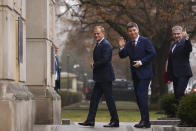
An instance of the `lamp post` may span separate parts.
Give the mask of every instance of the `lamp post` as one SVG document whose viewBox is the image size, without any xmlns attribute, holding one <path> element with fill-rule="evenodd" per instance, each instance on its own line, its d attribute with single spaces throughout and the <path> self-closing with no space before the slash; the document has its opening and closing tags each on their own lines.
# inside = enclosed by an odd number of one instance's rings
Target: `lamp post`
<svg viewBox="0 0 196 131">
<path fill-rule="evenodd" d="M 67 89 L 69 89 L 69 60 L 70 56 L 68 54 L 67 56 Z"/>
<path fill-rule="evenodd" d="M 86 86 L 87 77 L 87 73 L 84 73 L 83 86 L 83 92 L 85 92 Z"/>
</svg>

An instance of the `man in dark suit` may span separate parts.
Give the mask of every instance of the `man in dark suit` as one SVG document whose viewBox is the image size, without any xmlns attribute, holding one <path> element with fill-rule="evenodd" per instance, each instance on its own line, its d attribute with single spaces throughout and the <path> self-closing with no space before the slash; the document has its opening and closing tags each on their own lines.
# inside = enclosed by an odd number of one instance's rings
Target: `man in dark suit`
<svg viewBox="0 0 196 131">
<path fill-rule="evenodd" d="M 58 91 L 60 88 L 60 74 L 59 61 L 57 55 L 59 47 L 56 45 L 54 45 L 55 51 L 55 88 L 54 88 L 57 93 L 58 93 Z"/>
<path fill-rule="evenodd" d="M 79 123 L 79 125 L 88 126 L 94 126 L 96 113 L 101 96 L 104 94 L 108 108 L 110 113 L 111 119 L 109 124 L 108 125 L 104 125 L 104 127 L 119 127 L 119 120 L 115 104 L 112 94 L 112 82 L 115 78 L 113 69 L 112 64 L 112 47 L 111 45 L 104 37 L 105 32 L 103 27 L 101 26 L 96 26 L 94 29 L 94 36 L 97 42 L 96 46 L 94 49 L 93 55 L 93 59 L 94 63 L 90 64 L 93 69 L 93 79 L 95 82 L 95 83 L 91 97 L 90 101 L 90 105 L 89 112 L 88 116 L 85 122 L 81 123 Z"/>
<path fill-rule="evenodd" d="M 185 30 L 183 33 L 183 28 L 180 26 L 174 26 L 172 29 L 172 33 L 174 40 L 174 41 L 170 48 L 169 53 L 168 63 L 167 70 L 170 82 L 171 81 L 173 81 L 174 94 L 177 99 L 180 99 L 183 95 L 184 97 L 184 92 L 187 86 L 189 79 L 192 75 L 191 67 L 190 66 L 189 57 L 192 50 L 192 47 L 191 42 Z"/>
<path fill-rule="evenodd" d="M 141 120 L 138 124 L 134 125 L 134 127 L 139 128 L 150 128 L 151 125 L 149 120 L 148 101 L 148 90 L 150 82 L 154 74 L 153 73 L 152 60 L 154 56 L 155 58 L 156 52 L 151 42 L 148 38 L 140 36 L 139 33 L 139 29 L 137 24 L 133 22 L 131 22 L 127 24 L 127 31 L 130 38 L 130 40 L 126 42 L 125 41 L 122 37 L 120 37 L 119 42 L 120 49 L 119 54 L 120 58 L 124 58 L 128 56 L 129 56 L 130 60 L 130 65 L 132 76 L 137 103 L 140 111 L 141 116 Z"/>
</svg>

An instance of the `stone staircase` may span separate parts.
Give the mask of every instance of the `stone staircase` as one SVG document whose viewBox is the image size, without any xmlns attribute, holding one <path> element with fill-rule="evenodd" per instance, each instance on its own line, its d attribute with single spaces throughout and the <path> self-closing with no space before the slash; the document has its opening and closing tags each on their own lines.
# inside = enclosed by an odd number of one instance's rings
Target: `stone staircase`
<svg viewBox="0 0 196 131">
<path fill-rule="evenodd" d="M 196 131 L 196 127 L 177 127 L 175 126 L 176 124 L 179 120 L 161 120 L 151 121 L 152 125 L 151 128 L 146 129 L 142 129 L 134 128 L 134 124 L 136 124 L 136 122 L 121 122 L 119 128 L 105 128 L 102 126 L 108 123 L 104 122 L 96 122 L 94 127 L 84 127 L 77 124 L 79 123 L 75 122 L 72 122 L 68 120 L 63 120 L 62 123 L 64 125 L 34 125 L 33 130 L 34 131 Z"/>
<path fill-rule="evenodd" d="M 94 127 L 86 127 L 80 126 L 75 122 L 76 123 L 72 123 L 69 125 L 34 125 L 33 131 L 144 131 L 141 129 L 137 129 L 133 128 L 133 125 L 136 123 L 132 123 L 124 122 L 120 123 L 120 127 L 118 128 L 105 128 L 102 126 L 108 123 L 102 122 L 96 122 Z M 146 129 L 145 131 L 151 131 L 152 129 L 148 128 L 150 129 Z"/>
</svg>

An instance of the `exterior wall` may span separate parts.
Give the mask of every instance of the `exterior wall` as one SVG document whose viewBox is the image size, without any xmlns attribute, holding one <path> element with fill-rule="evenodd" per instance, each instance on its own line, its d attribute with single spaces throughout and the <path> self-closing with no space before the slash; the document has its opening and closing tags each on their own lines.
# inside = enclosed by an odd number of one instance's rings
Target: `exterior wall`
<svg viewBox="0 0 196 131">
<path fill-rule="evenodd" d="M 31 92 L 34 96 L 33 99 L 35 102 L 36 107 L 35 112 L 35 124 L 61 124 L 61 102 L 60 97 L 54 90 L 54 75 L 52 70 L 53 54 L 52 48 L 53 50 L 53 42 L 55 39 L 55 30 L 54 26 L 55 22 L 55 13 L 54 11 L 55 1 L 51 0 L 27 0 L 27 57 L 27 79 L 26 84 Z"/>
<path fill-rule="evenodd" d="M 15 3 L 11 0 L 0 0 L 0 6 L 1 4 L 0 11 L 0 37 L 1 41 L 0 42 L 0 79 L 7 79 L 17 81 L 23 81 L 23 83 L 26 79 L 26 58 L 25 60 L 26 54 L 26 40 L 24 39 L 26 35 L 25 23 L 24 21 L 26 17 L 25 10 L 25 0 L 19 0 Z M 24 57 L 23 58 L 23 62 L 18 64 L 16 60 L 18 56 L 17 55 L 18 51 L 17 53 L 18 27 L 18 17 L 22 17 L 23 27 L 23 53 Z"/>
<path fill-rule="evenodd" d="M 52 45 L 55 38 L 55 30 L 54 25 L 55 21 L 54 16 L 54 7 L 55 1 L 49 0 L 0 0 L 0 70 L 0 120 L 0 131 L 33 131 L 33 126 L 35 123 L 54 124 L 61 124 L 61 103 L 59 95 L 53 90 L 54 82 L 53 75 L 51 69 L 52 54 L 51 51 Z M 25 16 L 27 11 L 27 17 Z M 28 44 L 26 47 L 26 41 Z"/>
<path fill-rule="evenodd" d="M 41 85 L 54 86 L 54 79 L 52 78 L 51 65 L 52 65 L 51 60 L 52 56 L 51 51 L 52 45 L 55 37 L 54 34 L 55 34 L 54 29 L 55 31 L 54 25 L 54 3 L 50 0 L 41 0 L 43 1 L 37 0 L 27 0 L 27 48 L 28 52 L 27 59 L 29 62 L 31 61 L 30 65 L 27 61 L 27 70 L 29 75 L 27 77 L 27 85 Z M 39 75 L 35 76 L 38 71 Z M 35 68 L 37 67 L 41 66 L 40 67 L 42 68 Z M 36 22 L 33 21 L 36 19 Z M 36 70 L 36 74 L 34 71 Z M 39 81 L 35 81 L 38 80 L 39 78 Z M 33 61 L 30 60 L 33 59 Z"/>
<path fill-rule="evenodd" d="M 0 79 L 8 79 L 15 80 L 16 78 L 16 62 L 15 58 L 16 50 L 16 19 L 15 12 L 13 12 L 10 8 L 6 7 L 1 7 L 0 10 L 0 16 L 3 16 L 1 17 L 0 18 L 0 27 L 1 25 L 0 32 L 0 40 L 1 38 L 0 45 L 0 50 L 1 48 L 0 55 Z"/>
<path fill-rule="evenodd" d="M 24 85 L 24 81 L 26 81 L 26 27 L 25 23 L 26 15 L 26 0 L 0 0 L 0 58 L 0 114 L 0 119 L 3 121 L 0 121 L 0 131 L 32 131 L 33 129 L 34 117 L 33 113 L 34 109 L 34 104 L 32 100 L 32 95 Z M 19 22 L 20 24 L 22 28 L 18 28 Z M 18 45 L 22 45 L 20 49 Z M 20 17 L 20 21 L 18 20 Z M 19 40 L 19 36 L 21 36 L 20 38 Z M 21 31 L 21 33 L 18 32 Z M 20 42 L 17 41 L 20 40 Z"/>
<path fill-rule="evenodd" d="M 47 50 L 46 46 L 47 48 L 46 40 L 42 39 L 41 40 L 37 39 L 28 39 L 27 42 L 27 74 L 28 74 L 27 77 L 26 85 L 46 85 L 47 73 L 46 67 L 45 66 L 47 61 L 46 56 Z"/>
</svg>

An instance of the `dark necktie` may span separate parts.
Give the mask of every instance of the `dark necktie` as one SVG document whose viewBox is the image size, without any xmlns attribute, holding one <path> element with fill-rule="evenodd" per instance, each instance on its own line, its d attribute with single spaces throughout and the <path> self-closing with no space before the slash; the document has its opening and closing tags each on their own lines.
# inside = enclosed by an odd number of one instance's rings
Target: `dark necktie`
<svg viewBox="0 0 196 131">
<path fill-rule="evenodd" d="M 173 53 L 178 43 L 178 42 L 179 41 L 175 42 L 174 46 L 172 48 L 172 53 Z"/>
<path fill-rule="evenodd" d="M 96 47 L 98 47 L 100 43 L 97 42 L 96 45 Z"/>
<path fill-rule="evenodd" d="M 132 41 L 133 52 L 134 50 L 135 52 L 136 42 L 137 41 Z"/>
</svg>

